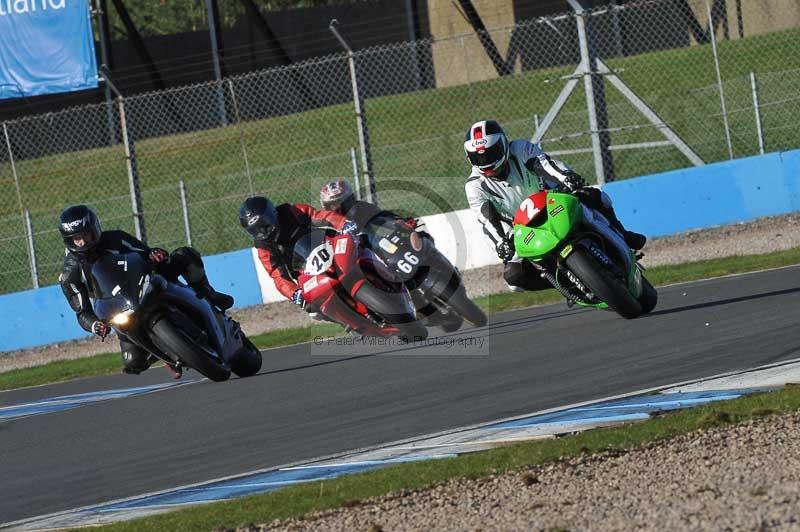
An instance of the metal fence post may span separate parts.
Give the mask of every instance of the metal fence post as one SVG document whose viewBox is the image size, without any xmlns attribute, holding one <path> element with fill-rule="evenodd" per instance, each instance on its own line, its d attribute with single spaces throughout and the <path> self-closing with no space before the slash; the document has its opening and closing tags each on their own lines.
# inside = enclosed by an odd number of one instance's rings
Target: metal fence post
<svg viewBox="0 0 800 532">
<path fill-rule="evenodd" d="M 219 28 L 218 11 L 216 0 L 206 0 L 206 6 L 209 29 L 209 33 L 212 55 L 212 60 L 216 83 L 217 103 L 221 126 L 226 127 L 228 123 L 224 97 L 224 90 L 222 86 L 222 72 L 220 62 L 217 32 Z"/>
<path fill-rule="evenodd" d="M 609 8 L 611 15 L 611 20 L 613 39 L 613 47 L 615 56 L 620 57 L 624 55 L 621 27 L 619 17 L 619 11 L 618 0 L 611 0 Z"/>
<path fill-rule="evenodd" d="M 29 210 L 25 210 L 24 214 L 28 247 L 30 262 L 32 282 L 33 288 L 35 289 L 39 288 L 39 280 L 35 249 L 32 226 L 32 222 Z"/>
<path fill-rule="evenodd" d="M 353 170 L 353 176 L 355 188 L 355 193 L 356 199 L 360 201 L 362 199 L 360 183 L 357 161 L 356 150 L 353 146 L 350 150 L 352 166 Z"/>
<path fill-rule="evenodd" d="M 336 28 L 338 21 L 334 18 L 330 23 L 329 28 L 333 33 L 347 53 L 349 67 L 353 93 L 355 110 L 357 121 L 359 141 L 362 157 L 362 170 L 365 180 L 368 185 L 368 200 L 374 204 L 378 205 L 378 200 L 374 174 L 366 115 L 363 110 L 363 104 L 358 89 L 357 75 L 354 54 L 351 48 L 343 38 Z"/>
<path fill-rule="evenodd" d="M 708 18 L 708 29 L 711 40 L 716 72 L 719 93 L 724 126 L 728 151 L 730 160 L 734 158 L 729 124 L 725 97 L 722 83 L 719 59 L 714 26 L 710 6 L 707 0 L 705 2 Z"/>
<path fill-rule="evenodd" d="M 598 185 L 603 186 L 606 181 L 606 173 L 603 144 L 601 138 L 601 133 L 599 129 L 598 110 L 594 86 L 595 82 L 602 84 L 602 80 L 595 80 L 596 75 L 595 64 L 590 54 L 586 23 L 586 11 L 574 0 L 568 0 L 576 13 L 576 20 L 578 32 L 585 92 L 594 160 L 595 171 Z"/>
<path fill-rule="evenodd" d="M 242 127 L 240 114 L 232 80 L 228 79 L 229 88 L 231 95 L 235 118 L 236 122 L 236 126 L 239 132 L 240 145 L 242 150 L 243 158 L 245 164 L 245 168 L 248 180 L 249 189 L 251 197 L 255 194 L 254 189 L 248 155 Z"/>
<path fill-rule="evenodd" d="M 100 53 L 102 64 L 107 67 L 111 65 L 109 54 L 108 15 L 107 17 L 105 0 L 92 0 L 92 15 L 94 15 L 97 24 L 100 49 Z M 104 88 L 104 92 L 109 140 L 109 146 L 115 146 L 118 142 L 118 137 L 113 114 L 113 102 L 110 89 L 107 85 Z"/>
<path fill-rule="evenodd" d="M 29 219 L 28 211 L 24 209 L 22 200 L 18 174 L 8 131 L 7 123 L 3 121 L 3 131 L 12 173 L 14 180 L 19 211 L 25 233 L 29 235 L 29 225 L 27 222 Z M 32 244 L 32 235 L 29 239 L 29 245 L 27 249 L 31 266 L 31 271 L 33 284 L 33 288 L 38 288 L 38 275 L 36 271 L 34 251 Z"/>
<path fill-rule="evenodd" d="M 761 118 L 757 84 L 755 72 L 751 71 L 750 76 L 754 110 L 759 147 L 759 151 L 762 156 L 765 152 L 764 139 L 763 134 Z"/>
<path fill-rule="evenodd" d="M 188 246 L 192 246 L 192 240 L 188 206 L 187 193 L 184 180 L 179 180 L 179 186 L 181 202 L 183 215 L 185 232 L 187 243 Z"/>
<path fill-rule="evenodd" d="M 416 90 L 420 90 L 422 88 L 418 53 L 416 39 L 417 39 L 415 21 L 415 12 L 413 0 L 405 0 L 406 24 L 407 24 L 408 38 L 409 44 L 411 48 L 411 57 L 412 65 L 411 67 L 415 81 Z"/>
<path fill-rule="evenodd" d="M 120 125 L 125 152 L 129 181 L 129 185 L 136 237 L 144 242 L 147 238 L 145 225 L 136 155 L 134 141 L 128 130 L 123 96 L 111 81 L 104 69 L 100 69 L 100 73 L 103 78 L 111 89 L 117 96 L 117 101 L 120 118 Z"/>
</svg>

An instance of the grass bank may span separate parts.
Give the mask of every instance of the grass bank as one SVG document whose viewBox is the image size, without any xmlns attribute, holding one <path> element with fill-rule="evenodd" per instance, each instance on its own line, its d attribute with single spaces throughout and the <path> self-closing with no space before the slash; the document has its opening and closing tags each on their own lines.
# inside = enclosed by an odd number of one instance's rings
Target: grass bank
<svg viewBox="0 0 800 532">
<path fill-rule="evenodd" d="M 788 250 L 757 255 L 737 256 L 652 268 L 645 273 L 655 286 L 723 276 L 791 265 L 800 264 L 800 247 Z M 0 373 L 0 390 L 4 390 L 118 372 L 121 364 L 118 353 L 107 353 L 76 360 L 52 362 L 41 366 L 16 370 Z M 557 302 L 563 299 L 554 289 L 540 292 L 502 293 L 476 298 L 476 302 L 488 313 L 492 314 L 515 309 Z M 332 324 L 321 324 L 308 327 L 277 330 L 251 337 L 255 344 L 264 349 L 284 346 L 311 340 L 316 336 L 327 336 L 340 334 L 343 328 Z"/>
</svg>

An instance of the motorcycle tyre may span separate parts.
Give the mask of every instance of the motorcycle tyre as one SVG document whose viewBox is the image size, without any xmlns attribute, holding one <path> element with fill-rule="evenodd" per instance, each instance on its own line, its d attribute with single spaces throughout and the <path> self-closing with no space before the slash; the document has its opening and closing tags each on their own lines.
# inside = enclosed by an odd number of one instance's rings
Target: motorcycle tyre
<svg viewBox="0 0 800 532">
<path fill-rule="evenodd" d="M 572 253 L 566 258 L 566 265 L 595 295 L 599 299 L 607 304 L 610 309 L 627 319 L 633 319 L 642 314 L 642 308 L 639 302 L 632 296 L 623 282 L 615 277 L 606 269 L 601 266 L 588 251 L 577 246 Z"/>
<path fill-rule="evenodd" d="M 260 370 L 262 366 L 262 355 L 260 351 L 248 338 L 243 336 L 244 347 L 239 351 L 230 364 L 232 372 L 241 378 L 249 377 L 257 374 Z"/>
<path fill-rule="evenodd" d="M 647 279 L 642 275 L 642 292 L 638 300 L 642 309 L 642 314 L 648 314 L 656 307 L 658 300 L 658 295 L 657 291 Z"/>
<path fill-rule="evenodd" d="M 156 322 L 153 326 L 153 332 L 159 347 L 163 347 L 166 352 L 176 354 L 185 365 L 197 371 L 212 381 L 219 382 L 229 379 L 231 372 L 227 365 L 222 364 L 211 358 L 203 348 L 198 345 L 181 330 L 171 323 L 168 319 L 164 318 Z"/>
<path fill-rule="evenodd" d="M 467 296 L 466 291 L 462 284 L 450 297 L 447 302 L 448 306 L 465 319 L 477 327 L 485 327 L 488 321 L 487 316 L 481 308 L 477 305 Z"/>
</svg>

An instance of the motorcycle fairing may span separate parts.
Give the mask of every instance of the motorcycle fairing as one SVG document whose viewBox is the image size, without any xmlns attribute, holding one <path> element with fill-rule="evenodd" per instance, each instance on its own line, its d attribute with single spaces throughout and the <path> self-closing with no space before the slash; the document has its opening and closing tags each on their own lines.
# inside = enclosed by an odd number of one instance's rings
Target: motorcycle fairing
<svg viewBox="0 0 800 532">
<path fill-rule="evenodd" d="M 578 199 L 569 194 L 542 191 L 532 195 L 522 203 L 515 216 L 514 235 L 514 241 L 516 252 L 519 257 L 534 260 L 540 260 L 562 244 L 574 227 L 581 223 L 584 215 L 584 210 Z"/>
</svg>

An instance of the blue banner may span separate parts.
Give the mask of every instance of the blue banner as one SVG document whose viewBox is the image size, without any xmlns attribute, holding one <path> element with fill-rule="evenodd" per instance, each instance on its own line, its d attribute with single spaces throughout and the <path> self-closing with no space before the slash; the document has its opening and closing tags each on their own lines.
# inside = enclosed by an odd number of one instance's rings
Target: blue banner
<svg viewBox="0 0 800 532">
<path fill-rule="evenodd" d="M 0 0 L 0 99 L 15 98 L 96 88 L 98 84 L 93 34 L 89 10 L 89 0 Z"/>
</svg>

